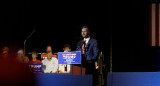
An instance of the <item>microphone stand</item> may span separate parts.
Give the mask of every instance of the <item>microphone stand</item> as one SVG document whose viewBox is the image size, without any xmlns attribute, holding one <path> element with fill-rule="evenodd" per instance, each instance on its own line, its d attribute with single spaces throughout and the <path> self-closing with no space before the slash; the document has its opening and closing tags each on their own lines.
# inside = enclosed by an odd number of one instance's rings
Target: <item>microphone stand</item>
<svg viewBox="0 0 160 86">
<path fill-rule="evenodd" d="M 25 39 L 24 44 L 24 57 L 25 55 L 25 48 L 27 39 L 37 30 L 34 29 L 30 35 Z"/>
<path fill-rule="evenodd" d="M 76 51 L 80 49 L 81 48 L 83 47 L 81 46 L 85 43 L 82 41 L 81 40 L 78 44 L 78 48 L 77 46 Z M 80 63 L 81 71 L 80 70 L 81 74 L 82 75 L 82 48 L 81 50 L 81 65 Z"/>
<path fill-rule="evenodd" d="M 83 64 L 82 63 L 84 63 L 82 59 L 83 59 L 82 56 L 83 57 L 81 52 L 81 74 L 82 76 L 82 66 Z M 80 46 L 81 49 L 82 47 L 85 42 L 83 40 Z M 81 51 L 82 53 L 82 48 Z"/>
</svg>

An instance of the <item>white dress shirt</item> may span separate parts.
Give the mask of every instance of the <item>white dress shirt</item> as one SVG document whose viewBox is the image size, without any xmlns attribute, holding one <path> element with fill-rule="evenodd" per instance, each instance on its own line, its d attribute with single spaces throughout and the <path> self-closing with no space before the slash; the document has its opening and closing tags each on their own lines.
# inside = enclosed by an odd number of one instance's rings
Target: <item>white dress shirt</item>
<svg viewBox="0 0 160 86">
<path fill-rule="evenodd" d="M 44 73 L 51 72 L 57 72 L 58 68 L 58 62 L 57 58 L 53 58 L 52 56 L 51 60 L 48 60 L 47 58 L 43 60 L 42 61 L 44 68 Z"/>
<path fill-rule="evenodd" d="M 89 41 L 90 37 L 86 38 L 83 39 L 86 40 L 86 44 L 85 47 Z"/>
</svg>

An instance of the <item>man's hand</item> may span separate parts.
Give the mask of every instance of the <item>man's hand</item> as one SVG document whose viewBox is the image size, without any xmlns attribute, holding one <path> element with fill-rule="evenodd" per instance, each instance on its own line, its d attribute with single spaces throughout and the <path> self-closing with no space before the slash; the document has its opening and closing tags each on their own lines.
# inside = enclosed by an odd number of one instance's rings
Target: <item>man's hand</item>
<svg viewBox="0 0 160 86">
<path fill-rule="evenodd" d="M 98 67 L 100 66 L 96 66 L 96 69 L 100 68 Z"/>
</svg>

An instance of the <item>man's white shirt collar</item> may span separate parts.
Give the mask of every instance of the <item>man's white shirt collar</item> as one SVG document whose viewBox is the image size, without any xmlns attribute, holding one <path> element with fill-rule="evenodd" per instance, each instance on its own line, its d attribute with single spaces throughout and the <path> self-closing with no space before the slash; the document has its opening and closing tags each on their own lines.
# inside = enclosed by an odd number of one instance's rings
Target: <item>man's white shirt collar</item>
<svg viewBox="0 0 160 86">
<path fill-rule="evenodd" d="M 84 38 L 85 41 L 86 39 L 86 44 L 87 44 L 90 38 L 89 36 L 88 38 Z"/>
</svg>

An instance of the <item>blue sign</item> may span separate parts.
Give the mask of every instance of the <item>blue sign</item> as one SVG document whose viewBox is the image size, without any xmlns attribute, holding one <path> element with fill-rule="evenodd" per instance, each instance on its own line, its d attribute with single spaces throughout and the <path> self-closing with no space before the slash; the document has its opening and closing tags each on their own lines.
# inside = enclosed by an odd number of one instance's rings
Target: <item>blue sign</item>
<svg viewBox="0 0 160 86">
<path fill-rule="evenodd" d="M 33 72 L 42 72 L 42 63 L 27 63 L 28 66 L 32 68 Z"/>
<path fill-rule="evenodd" d="M 81 52 L 79 51 L 75 52 L 59 52 L 58 55 L 58 64 L 81 64 Z"/>
</svg>

